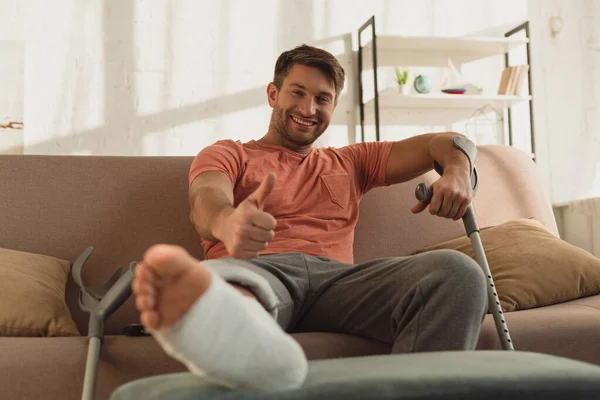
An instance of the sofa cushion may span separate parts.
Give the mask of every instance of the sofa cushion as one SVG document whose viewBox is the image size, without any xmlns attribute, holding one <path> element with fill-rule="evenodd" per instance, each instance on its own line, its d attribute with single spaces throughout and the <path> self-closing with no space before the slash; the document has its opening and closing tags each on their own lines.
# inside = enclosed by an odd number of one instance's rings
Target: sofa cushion
<svg viewBox="0 0 600 400">
<path fill-rule="evenodd" d="M 503 310 L 512 311 L 528 309 L 560 303 L 600 293 L 600 260 L 588 252 L 555 236 L 540 222 L 534 219 L 517 219 L 492 227 L 481 230 L 480 236 Z M 475 255 L 469 238 L 465 236 L 420 250 L 415 253 L 441 249 L 453 249 L 465 253 L 475 260 Z"/>
<path fill-rule="evenodd" d="M 70 268 L 70 262 L 50 256 L 0 248 L 0 336 L 69 336 L 80 335 L 65 302 L 65 289 Z"/>
</svg>

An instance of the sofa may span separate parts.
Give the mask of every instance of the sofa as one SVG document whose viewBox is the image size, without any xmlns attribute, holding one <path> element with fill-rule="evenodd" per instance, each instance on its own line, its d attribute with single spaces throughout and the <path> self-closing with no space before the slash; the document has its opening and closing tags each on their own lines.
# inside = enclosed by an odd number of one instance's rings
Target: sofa
<svg viewBox="0 0 600 400">
<path fill-rule="evenodd" d="M 46 255 L 73 262 L 89 245 L 95 247 L 83 270 L 83 279 L 86 285 L 98 285 L 106 282 L 115 270 L 141 258 L 146 248 L 156 243 L 180 244 L 197 258 L 203 258 L 200 241 L 189 220 L 189 206 L 187 196 L 187 175 L 193 157 L 68 156 L 32 155 L 0 155 L 0 248 Z M 67 400 L 80 398 L 88 348 L 87 328 L 88 314 L 80 309 L 78 302 L 79 289 L 70 275 L 65 289 L 65 303 L 80 335 L 52 337 L 0 337 L 0 399 L 56 399 Z M 361 202 L 360 219 L 356 229 L 354 255 L 357 262 L 379 257 L 407 255 L 424 248 L 466 235 L 462 223 L 435 217 L 426 212 L 415 215 L 409 211 L 415 202 L 414 191 L 417 183 L 434 181 L 438 176 L 433 171 L 403 184 L 371 190 Z M 476 163 L 481 183 L 473 204 L 480 228 L 492 227 L 518 218 L 536 218 L 554 235 L 558 233 L 552 209 L 541 185 L 536 165 L 525 153 L 513 147 L 498 145 L 480 146 Z M 516 349 L 555 355 L 600 365 L 600 295 L 586 296 L 565 302 L 506 313 L 505 317 Z M 185 367 L 167 356 L 151 337 L 132 337 L 123 334 L 125 325 L 140 322 L 132 295 L 108 320 L 101 348 L 96 387 L 96 399 L 106 399 L 120 385 L 142 377 L 185 371 Z M 391 345 L 351 335 L 321 332 L 293 333 L 310 360 L 389 353 Z M 483 322 L 477 350 L 501 349 L 492 316 L 488 314 Z"/>
</svg>

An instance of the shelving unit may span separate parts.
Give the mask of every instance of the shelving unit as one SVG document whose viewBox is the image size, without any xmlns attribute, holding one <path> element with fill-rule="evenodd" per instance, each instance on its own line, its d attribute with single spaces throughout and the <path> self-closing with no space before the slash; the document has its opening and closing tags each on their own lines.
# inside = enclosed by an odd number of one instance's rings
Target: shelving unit
<svg viewBox="0 0 600 400">
<path fill-rule="evenodd" d="M 373 52 L 373 44 L 376 40 L 378 66 L 393 66 L 410 64 L 416 66 L 436 66 L 445 67 L 450 53 L 453 61 L 459 64 L 467 63 L 488 57 L 506 53 L 528 42 L 529 40 L 518 38 L 484 37 L 408 37 L 381 35 L 367 41 L 362 48 L 364 52 Z M 363 65 L 363 70 L 372 69 L 371 60 L 367 59 Z"/>
<path fill-rule="evenodd" d="M 457 95 L 438 93 L 399 95 L 392 87 L 378 92 L 380 109 L 389 108 L 396 108 L 400 107 L 404 109 L 412 108 L 423 109 L 478 109 L 483 107 L 489 105 L 495 108 L 508 108 L 517 103 L 531 100 L 531 96 L 486 95 Z M 368 107 L 374 104 L 374 97 L 364 102 L 364 106 Z"/>
<path fill-rule="evenodd" d="M 469 109 L 476 110 L 489 105 L 495 108 L 508 110 L 508 122 L 509 144 L 513 145 L 511 106 L 527 101 L 529 105 L 531 152 L 535 155 L 534 130 L 532 112 L 531 67 L 528 72 L 528 94 L 517 96 L 475 94 L 477 95 L 456 95 L 437 93 L 403 95 L 392 89 L 379 90 L 377 72 L 379 67 L 405 66 L 446 67 L 449 57 L 456 66 L 493 56 L 505 55 L 505 66 L 509 66 L 509 51 L 525 45 L 527 53 L 526 62 L 531 65 L 529 45 L 529 26 L 528 21 L 505 33 L 503 37 L 412 37 L 385 35 L 376 36 L 375 17 L 373 16 L 358 29 L 358 80 L 360 111 L 361 140 L 364 141 L 365 108 L 373 109 L 375 124 L 376 141 L 380 141 L 380 109 L 418 109 L 431 111 L 436 110 Z M 374 97 L 364 100 L 363 83 L 363 71 L 373 70 Z M 370 26 L 371 38 L 363 43 L 362 35 Z M 525 30 L 525 37 L 516 37 L 515 33 Z M 372 56 L 364 58 L 364 54 Z"/>
</svg>

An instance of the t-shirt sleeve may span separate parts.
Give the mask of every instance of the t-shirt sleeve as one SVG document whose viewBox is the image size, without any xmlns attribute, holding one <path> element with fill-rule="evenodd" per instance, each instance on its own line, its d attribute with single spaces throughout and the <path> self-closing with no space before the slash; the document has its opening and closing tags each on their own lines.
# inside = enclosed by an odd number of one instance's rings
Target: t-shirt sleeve
<svg viewBox="0 0 600 400">
<path fill-rule="evenodd" d="M 189 172 L 189 185 L 201 174 L 208 171 L 220 171 L 226 174 L 234 187 L 238 179 L 241 174 L 244 163 L 244 153 L 241 143 L 228 140 L 222 140 L 204 148 L 197 154 L 192 163 Z"/>
<path fill-rule="evenodd" d="M 353 164 L 356 174 L 357 181 L 360 192 L 363 195 L 373 188 L 380 186 L 385 186 L 386 168 L 393 142 L 388 141 L 381 142 L 363 142 L 349 145 L 341 149 L 346 158 Z"/>
</svg>

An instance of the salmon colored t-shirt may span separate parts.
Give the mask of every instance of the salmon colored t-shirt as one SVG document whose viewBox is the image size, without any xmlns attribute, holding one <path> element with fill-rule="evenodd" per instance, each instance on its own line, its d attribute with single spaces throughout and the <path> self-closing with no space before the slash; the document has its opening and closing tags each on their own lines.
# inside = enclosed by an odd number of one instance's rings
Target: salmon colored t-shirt
<svg viewBox="0 0 600 400">
<path fill-rule="evenodd" d="M 371 142 L 354 144 L 339 148 L 312 148 L 309 154 L 301 155 L 283 147 L 264 144 L 254 141 L 243 143 L 239 141 L 221 140 L 201 150 L 195 158 L 189 172 L 189 183 L 205 171 L 222 171 L 230 178 L 234 192 L 234 207 L 254 192 L 270 172 L 275 172 L 277 177 L 274 189 L 266 201 L 263 210 L 274 216 L 277 221 L 274 238 L 260 255 L 295 252 L 328 257 L 346 263 L 353 263 L 353 249 L 354 231 L 359 215 L 359 201 L 366 192 L 378 186 L 384 186 L 387 160 L 391 150 L 392 142 Z M 206 260 L 230 256 L 223 243 L 202 240 Z"/>
</svg>

